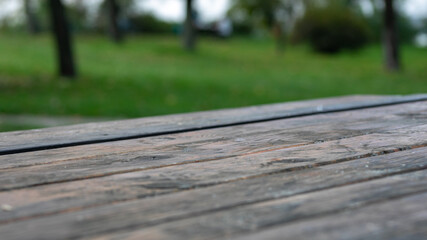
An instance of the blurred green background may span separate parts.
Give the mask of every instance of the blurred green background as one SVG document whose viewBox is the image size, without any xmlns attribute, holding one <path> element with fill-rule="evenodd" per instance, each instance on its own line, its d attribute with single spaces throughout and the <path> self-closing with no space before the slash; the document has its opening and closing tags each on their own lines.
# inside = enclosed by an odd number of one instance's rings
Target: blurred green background
<svg viewBox="0 0 427 240">
<path fill-rule="evenodd" d="M 427 92 L 427 48 L 416 47 L 412 40 L 423 31 L 422 25 L 408 23 L 399 29 L 406 34 L 400 47 L 402 67 L 400 71 L 386 71 L 383 62 L 383 51 L 380 39 L 381 26 L 378 22 L 382 15 L 363 17 L 365 24 L 370 29 L 365 44 L 356 50 L 343 49 L 333 54 L 325 54 L 314 50 L 309 41 L 294 41 L 296 30 L 283 30 L 283 49 L 278 52 L 276 32 L 269 29 L 276 27 L 262 21 L 248 23 L 248 16 L 238 21 L 234 19 L 231 10 L 228 15 L 235 25 L 234 33 L 231 37 L 221 38 L 213 35 L 209 28 L 199 29 L 196 51 L 183 51 L 179 34 L 180 23 L 167 22 L 149 15 L 154 26 L 147 24 L 142 31 L 129 30 L 123 42 L 118 44 L 109 40 L 102 31 L 102 25 L 85 27 L 84 18 L 74 17 L 70 24 L 79 27 L 72 30 L 78 74 L 73 80 L 57 76 L 54 42 L 48 30 L 48 20 L 43 17 L 43 6 L 37 6 L 41 32 L 35 35 L 27 33 L 25 22 L 13 24 L 5 17 L 0 34 L 0 131 L 35 128 L 46 126 L 31 120 L 31 116 L 66 117 L 84 120 L 89 117 L 104 119 L 129 118 L 253 105 L 352 94 L 407 94 Z M 28 115 L 30 120 L 19 124 L 12 116 Z M 77 5 L 69 4 L 70 12 L 79 15 Z M 300 14 L 296 19 L 304 18 L 304 14 Z M 363 15 L 358 9 L 355 14 Z M 345 5 L 352 9 L 357 7 Z"/>
</svg>

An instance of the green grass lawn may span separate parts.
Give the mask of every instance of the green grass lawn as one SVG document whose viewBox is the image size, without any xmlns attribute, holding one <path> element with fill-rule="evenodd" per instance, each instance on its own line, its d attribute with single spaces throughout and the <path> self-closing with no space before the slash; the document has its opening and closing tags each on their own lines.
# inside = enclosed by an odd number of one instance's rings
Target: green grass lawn
<svg viewBox="0 0 427 240">
<path fill-rule="evenodd" d="M 19 113 L 53 115 L 68 115 L 122 117 L 137 117 L 231 107 L 352 94 L 406 94 L 427 92 L 427 50 L 406 46 L 402 49 L 404 68 L 402 73 L 391 74 L 384 71 L 382 64 L 382 55 L 380 46 L 371 46 L 359 52 L 348 52 L 333 56 L 325 56 L 312 53 L 308 48 L 289 46 L 281 56 L 274 53 L 274 42 L 266 40 L 253 40 L 238 38 L 227 41 L 211 39 L 200 39 L 198 51 L 193 54 L 183 52 L 178 39 L 173 37 L 149 36 L 129 37 L 123 45 L 118 46 L 111 43 L 102 36 L 79 36 L 75 39 L 80 77 L 74 81 L 59 79 L 55 74 L 54 54 L 51 40 L 48 35 L 32 38 L 25 35 L 0 35 L 0 113 Z"/>
</svg>

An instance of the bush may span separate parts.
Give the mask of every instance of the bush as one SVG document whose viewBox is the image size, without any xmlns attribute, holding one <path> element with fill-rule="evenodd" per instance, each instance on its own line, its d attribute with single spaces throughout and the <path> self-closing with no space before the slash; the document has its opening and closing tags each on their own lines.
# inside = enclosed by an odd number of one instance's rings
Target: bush
<svg viewBox="0 0 427 240">
<path fill-rule="evenodd" d="M 174 24 L 164 21 L 159 19 L 153 15 L 148 13 L 144 14 L 136 15 L 129 17 L 129 22 L 130 20 L 132 30 L 136 32 L 149 33 L 173 33 L 174 25 Z"/>
<path fill-rule="evenodd" d="M 326 53 L 335 53 L 341 50 L 346 49 L 354 50 L 362 47 L 369 41 L 370 35 L 368 28 L 362 17 L 359 16 L 347 9 L 334 6 L 328 6 L 330 7 L 308 9 L 305 14 L 305 16 L 296 23 L 293 35 L 294 42 L 309 42 L 313 49 L 319 52 Z"/>
<path fill-rule="evenodd" d="M 233 21 L 233 33 L 236 35 L 247 36 L 251 34 L 252 32 L 253 26 L 248 22 L 247 21 L 245 22 L 242 21 L 242 22 Z"/>
</svg>

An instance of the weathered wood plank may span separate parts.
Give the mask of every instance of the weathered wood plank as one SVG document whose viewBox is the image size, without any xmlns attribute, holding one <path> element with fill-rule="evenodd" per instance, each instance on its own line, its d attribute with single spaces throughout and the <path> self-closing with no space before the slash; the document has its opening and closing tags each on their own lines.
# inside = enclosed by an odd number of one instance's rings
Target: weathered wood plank
<svg viewBox="0 0 427 240">
<path fill-rule="evenodd" d="M 147 164 L 151 167 L 160 166 L 162 159 L 149 159 L 160 155 L 172 156 L 180 153 L 180 158 L 175 162 L 184 162 L 182 155 L 197 149 L 198 155 L 213 158 L 223 158 L 238 154 L 246 154 L 251 152 L 268 150 L 273 148 L 303 144 L 334 139 L 338 136 L 358 135 L 381 131 L 390 127 L 405 127 L 420 123 L 426 123 L 427 107 L 427 102 L 419 102 L 417 103 L 405 104 L 371 109 L 357 110 L 280 120 L 215 129 L 153 137 L 71 147 L 10 155 L 0 156 L 0 169 L 4 169 L 28 166 L 85 160 L 87 162 L 96 159 L 98 164 L 110 165 L 112 160 L 119 158 L 123 161 L 145 156 Z M 164 159 L 167 165 L 173 161 Z M 184 159 L 188 162 L 192 159 Z"/>
<path fill-rule="evenodd" d="M 138 184 L 146 188 L 177 189 L 184 189 L 192 186 L 195 181 L 199 185 L 211 184 L 212 181 L 222 182 L 240 178 L 245 178 L 255 174 L 264 174 L 285 169 L 303 168 L 323 164 L 333 163 L 373 154 L 380 154 L 384 152 L 398 151 L 400 149 L 423 146 L 427 145 L 427 125 L 393 130 L 389 132 L 364 135 L 344 139 L 328 141 L 321 143 L 289 148 L 277 148 L 271 151 L 265 151 L 209 161 L 196 161 L 190 164 L 166 166 L 159 168 L 144 168 L 145 162 L 136 160 L 122 167 L 113 164 L 96 164 L 85 161 L 76 165 L 71 164 L 56 166 L 47 165 L 1 170 L 0 175 L 0 191 L 34 186 L 108 176 L 126 181 L 126 179 L 138 179 Z M 131 166 L 132 170 L 127 171 Z M 120 176 L 114 177 L 117 173 Z"/>
<path fill-rule="evenodd" d="M 243 141 L 238 141 L 226 135 L 228 141 L 222 141 L 219 128 L 211 134 L 218 140 L 212 143 L 204 142 L 200 144 L 188 144 L 184 147 L 190 150 L 186 150 L 173 144 L 170 148 L 158 148 L 117 155 L 89 158 L 82 158 L 75 161 L 60 161 L 54 164 L 6 169 L 0 170 L 0 190 L 5 190 L 30 186 L 105 176 L 123 173 L 147 170 L 162 173 L 161 169 L 155 171 L 155 168 L 168 167 L 171 176 L 178 176 L 173 172 L 185 175 L 188 164 L 218 161 L 218 163 L 206 164 L 198 167 L 207 167 L 232 162 L 225 167 L 237 167 L 244 170 L 247 175 L 255 172 L 263 173 L 269 169 L 268 165 L 277 165 L 271 161 L 280 157 L 284 154 L 292 156 L 301 151 L 301 146 L 308 153 L 312 152 L 312 155 L 299 155 L 300 160 L 282 159 L 282 163 L 287 161 L 290 166 L 297 166 L 311 164 L 317 161 L 312 157 L 322 153 L 324 147 L 337 151 L 326 154 L 326 158 L 333 156 L 343 158 L 353 156 L 348 153 L 353 146 L 360 150 L 360 154 L 367 154 L 372 150 L 358 144 L 364 141 L 367 145 L 374 144 L 378 151 L 385 151 L 396 148 L 400 143 L 400 147 L 425 144 L 425 130 L 423 126 L 413 127 L 409 126 L 426 120 L 419 119 L 410 114 L 411 117 L 405 116 L 384 116 L 376 121 L 369 113 L 366 117 L 371 119 L 368 125 L 366 121 L 358 122 L 351 122 L 311 127 L 283 130 L 269 128 L 268 134 L 256 134 L 249 136 Z M 360 135 L 351 140 L 347 140 L 348 146 L 340 146 L 339 143 L 346 140 L 332 141 L 338 139 Z M 314 143 L 320 139 L 327 140 L 331 142 L 310 147 L 305 145 Z M 199 131 L 191 134 L 200 139 L 210 134 Z M 375 143 L 377 136 L 391 139 L 382 143 Z M 241 168 L 251 162 L 256 167 L 251 169 Z M 365 136 L 359 134 L 363 132 L 385 133 L 379 135 L 369 134 Z M 153 147 L 159 140 L 147 143 Z M 418 131 L 416 134 L 407 134 L 412 131 Z M 196 176 L 205 173 L 201 170 Z M 262 124 L 266 126 L 272 126 L 268 123 Z M 145 172 L 140 174 L 149 174 Z"/>
<path fill-rule="evenodd" d="M 333 212 L 362 205 L 415 193 L 426 190 L 427 173 L 419 170 L 427 167 L 426 154 L 427 148 L 411 150 L 331 165 L 318 167 L 295 172 L 289 172 L 271 175 L 205 188 L 137 200 L 92 208 L 76 212 L 66 211 L 62 214 L 12 222 L 0 226 L 0 235 L 12 239 L 18 239 L 29 235 L 34 239 L 67 239 L 121 231 L 132 232 L 131 236 L 166 236 L 173 239 L 200 237 L 197 233 L 198 229 L 210 237 L 217 232 L 225 236 L 232 231 L 239 233 L 249 230 L 234 220 L 239 220 L 239 214 L 249 213 L 244 222 L 253 223 L 256 229 L 283 220 L 290 221 Z M 45 204 L 28 206 L 28 210 L 45 207 L 53 202 Z M 15 193 L 15 202 L 22 202 L 24 196 Z M 154 225 L 158 226 L 135 232 L 130 231 Z M 296 205 L 303 199 L 304 205 Z M 228 218 L 235 219 L 227 223 Z M 253 216 L 261 216 L 255 220 Z M 228 224 L 233 230 L 227 229 Z M 68 195 L 61 200 L 67 200 Z M 186 231 L 192 234 L 185 235 Z M 282 208 L 274 208 L 284 205 Z M 387 176 L 391 177 L 379 179 Z"/>
<path fill-rule="evenodd" d="M 239 225 L 239 218 L 232 217 L 249 211 L 254 215 L 271 213 L 269 217 L 250 222 L 255 230 L 295 220 L 304 221 L 310 217 L 323 217 L 352 207 L 354 199 L 359 200 L 358 204 L 365 205 L 426 191 L 427 147 L 426 103 L 421 101 L 411 104 L 400 104 L 389 108 L 392 112 L 385 111 L 386 107 L 328 114 L 252 124 L 123 141 L 35 152 L 35 157 L 27 153 L 0 156 L 7 166 L 0 170 L 0 189 L 12 191 L 0 192 L 0 204 L 10 204 L 9 211 L 0 212 L 0 236 L 19 238 L 25 235 L 34 238 L 70 238 L 86 236 L 119 237 L 124 235 L 109 235 L 113 231 L 130 231 L 126 237 L 139 237 L 144 235 L 157 237 L 172 236 L 175 230 L 182 239 L 187 235 L 197 238 L 197 232 L 188 227 L 194 226 L 207 229 L 208 237 L 245 233 L 249 230 Z M 273 209 L 282 207 L 293 210 L 287 199 L 272 200 L 287 197 L 296 198 L 310 194 L 319 194 L 325 191 L 333 191 L 322 197 L 335 196 L 333 204 L 328 205 L 324 202 L 308 201 L 312 209 L 327 210 L 313 215 L 304 208 L 294 211 L 276 214 Z M 402 181 L 397 180 L 387 184 L 399 190 L 385 191 L 385 183 L 364 188 L 367 195 L 333 194 L 337 189 L 368 184 L 379 178 L 393 179 L 408 175 L 412 176 Z M 209 225 L 212 220 L 222 220 L 228 216 L 231 224 L 222 223 Z M 90 150 L 83 153 L 71 153 L 84 149 Z M 62 150 L 66 150 L 64 155 L 54 156 Z M 354 113 L 364 113 L 352 119 Z"/>
<path fill-rule="evenodd" d="M 285 226 L 281 226 L 264 232 L 238 238 L 235 240 L 254 240 L 263 239 L 267 240 L 280 239 L 309 239 L 314 236 L 317 239 L 323 239 L 327 240 L 336 239 L 382 239 L 386 240 L 417 239 L 426 239 L 427 233 L 427 193 L 421 194 L 383 203 L 380 203 L 354 210 L 301 222 Z"/>
<path fill-rule="evenodd" d="M 325 112 L 330 112 L 369 107 L 406 102 L 418 101 L 427 99 L 427 95 L 412 95 L 410 96 L 355 96 L 304 101 L 244 108 L 173 115 L 161 117 L 155 117 L 121 121 L 115 121 L 103 123 L 84 124 L 64 127 L 4 133 L 0 133 L 0 154 L 7 154 L 44 149 L 48 149 L 92 143 L 135 138 L 179 132 L 218 127 L 261 121 L 313 114 Z"/>
<path fill-rule="evenodd" d="M 406 177 L 399 175 L 409 172 L 427 168 L 427 147 L 379 156 L 359 159 L 347 162 L 295 171 L 262 176 L 215 186 L 185 191 L 143 199 L 95 207 L 97 201 L 103 202 L 107 198 L 118 201 L 122 195 L 133 194 L 135 198 L 143 197 L 145 189 L 138 185 L 138 179 L 132 184 L 128 184 L 117 189 L 108 188 L 115 183 L 106 184 L 100 189 L 89 183 L 95 180 L 86 180 L 86 184 L 75 186 L 69 183 L 67 187 L 57 188 L 53 185 L 1 193 L 0 199 L 13 201 L 14 210 L 0 214 L 5 225 L 0 226 L 0 234 L 12 238 L 19 238 L 20 231 L 30 235 L 35 239 L 70 238 L 127 229 L 136 229 L 172 221 L 176 221 L 207 214 L 223 210 L 227 211 L 239 206 L 252 204 L 347 185 L 399 174 L 398 180 Z M 405 191 L 418 191 L 427 187 L 425 183 L 426 172 L 417 173 L 407 181 L 410 187 L 404 187 L 399 190 L 390 191 L 382 197 L 389 198 L 394 194 L 410 194 Z M 382 192 L 361 199 L 371 200 L 381 196 L 386 189 L 369 186 L 365 188 Z M 44 217 L 36 214 L 56 211 L 62 208 L 62 214 Z M 93 208 L 75 212 L 91 201 Z M 38 217 L 33 220 L 32 215 Z M 75 189 L 68 192 L 73 186 Z"/>
<path fill-rule="evenodd" d="M 246 236 L 237 239 L 309 239 L 313 238 L 318 239 L 319 235 L 327 234 L 328 238 L 322 236 L 322 239 L 345 239 L 356 232 L 368 232 L 370 226 L 365 222 L 375 223 L 377 232 L 373 235 L 368 234 L 359 239 L 370 239 L 377 234 L 383 234 L 384 239 L 397 231 L 386 225 L 392 223 L 382 211 L 393 212 L 392 216 L 409 220 L 414 226 L 408 224 L 404 221 L 393 222 L 393 227 L 401 228 L 410 226 L 411 231 L 405 231 L 405 235 L 417 233 L 420 229 L 427 234 L 427 229 L 422 227 L 422 221 L 427 224 L 427 193 L 427 171 L 423 171 L 372 181 L 300 195 L 283 199 L 270 201 L 228 209 L 180 221 L 172 222 L 141 230 L 132 231 L 128 229 L 120 233 L 110 234 L 98 237 L 97 239 L 186 239 L 222 239 L 242 234 Z M 261 229 L 277 226 L 281 226 L 273 230 L 257 233 Z M 421 194 L 418 196 L 405 198 L 399 201 L 392 200 L 416 194 Z M 352 224 L 342 229 L 344 223 L 339 221 Z M 381 215 L 372 218 L 376 213 Z M 368 210 L 374 210 L 373 214 Z M 416 216 L 419 210 L 420 216 Z M 348 236 L 346 231 L 350 231 Z M 255 233 L 252 237 L 250 233 Z M 399 206 L 397 202 L 403 205 Z"/>
<path fill-rule="evenodd" d="M 426 123 L 427 101 L 415 103 L 369 109 L 357 110 L 272 121 L 265 123 L 248 124 L 244 125 L 192 132 L 145 138 L 87 145 L 10 155 L 0 156 L 0 169 L 12 168 L 36 165 L 50 164 L 58 162 L 75 161 L 92 158 L 104 158 L 113 159 L 118 156 L 128 159 L 145 156 L 149 159 L 149 155 L 155 156 L 168 151 L 170 156 L 174 151 L 181 153 L 180 160 L 183 153 L 196 148 L 199 155 L 208 155 L 212 158 L 225 157 L 230 156 L 230 153 L 237 154 L 243 154 L 255 151 L 261 151 L 285 145 L 296 145 L 313 141 L 326 141 L 340 135 L 346 136 L 350 134 L 357 135 L 380 131 L 389 127 L 398 125 L 404 127 L 419 123 Z M 160 159 L 154 159 L 157 161 L 149 161 L 157 164 Z M 221 152 L 226 147 L 227 151 Z M 301 134 L 296 135 L 297 131 Z"/>
</svg>

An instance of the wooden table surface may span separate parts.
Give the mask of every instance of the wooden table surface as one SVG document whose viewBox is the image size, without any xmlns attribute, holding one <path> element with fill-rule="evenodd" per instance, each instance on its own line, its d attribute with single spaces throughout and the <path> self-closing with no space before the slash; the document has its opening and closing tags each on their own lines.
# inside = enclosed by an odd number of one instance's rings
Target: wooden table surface
<svg viewBox="0 0 427 240">
<path fill-rule="evenodd" d="M 81 125 L 27 131 L 0 133 L 0 239 L 243 239 L 427 239 L 427 95 L 405 96 L 350 96 L 261 106 Z"/>
</svg>

